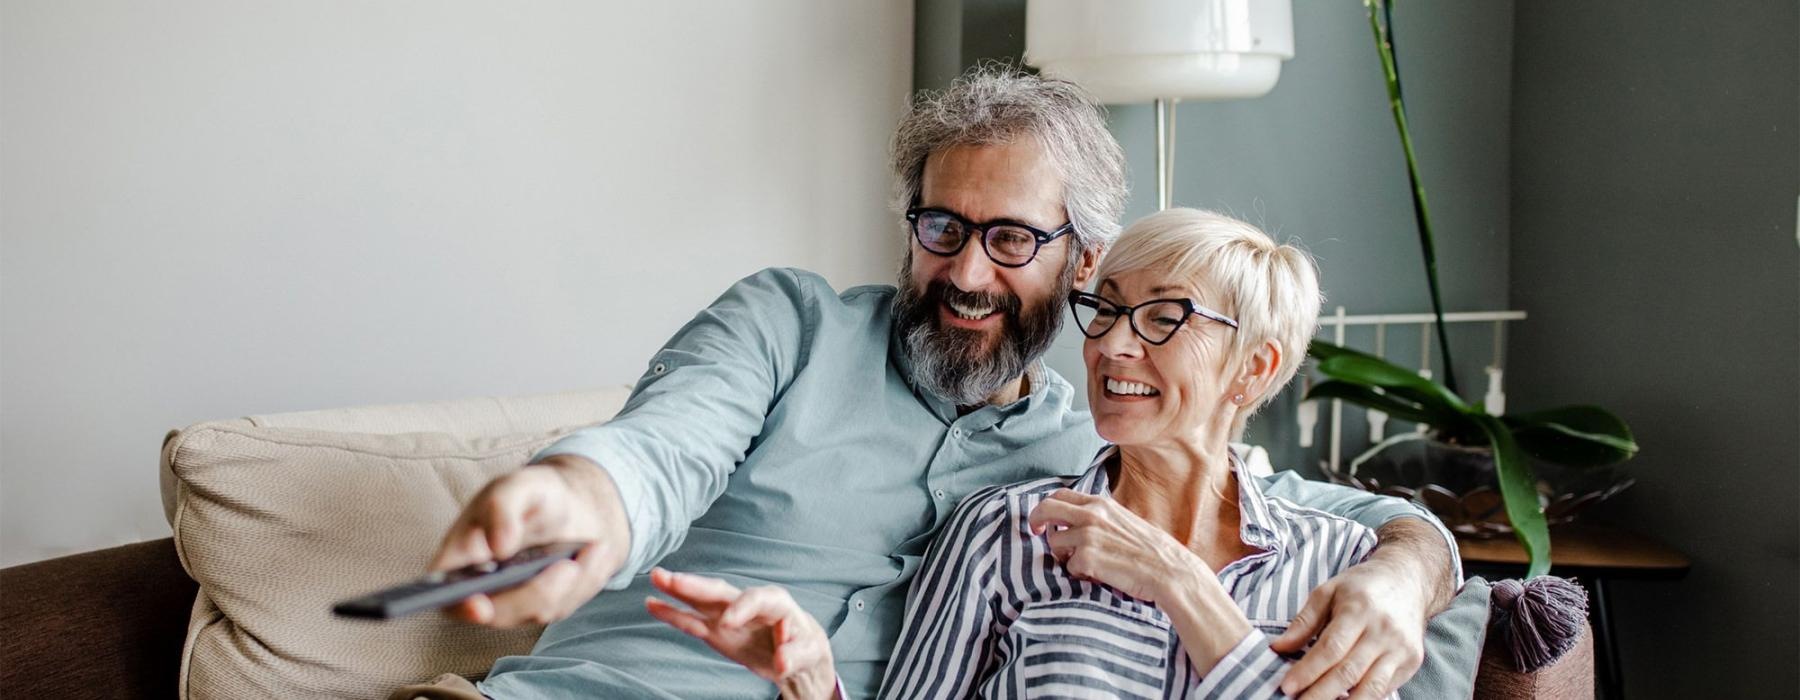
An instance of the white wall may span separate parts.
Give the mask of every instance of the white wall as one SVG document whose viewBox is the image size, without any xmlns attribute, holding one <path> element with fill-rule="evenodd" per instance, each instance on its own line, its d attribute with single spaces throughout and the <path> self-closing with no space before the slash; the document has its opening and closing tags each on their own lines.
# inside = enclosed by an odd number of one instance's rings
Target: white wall
<svg viewBox="0 0 1800 700">
<path fill-rule="evenodd" d="M 815 0 L 680 3 L 274 2 L 5 1 L 0 16 L 0 566 L 166 535 L 157 493 L 157 450 L 165 430 L 204 419 L 324 407 L 578 389 L 631 381 L 660 342 L 733 280 L 767 265 L 817 269 L 839 286 L 890 280 L 902 241 L 886 205 L 885 144 L 911 84 L 912 3 Z"/>
</svg>

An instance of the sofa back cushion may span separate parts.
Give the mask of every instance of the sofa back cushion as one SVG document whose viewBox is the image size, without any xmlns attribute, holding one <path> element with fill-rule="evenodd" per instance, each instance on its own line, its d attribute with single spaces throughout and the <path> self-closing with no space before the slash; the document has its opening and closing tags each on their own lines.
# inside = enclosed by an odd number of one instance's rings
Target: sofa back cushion
<svg viewBox="0 0 1800 700">
<path fill-rule="evenodd" d="M 329 611 L 334 602 L 421 576 L 442 535 L 461 508 L 489 479 L 520 466 L 536 451 L 570 428 L 516 435 L 466 437 L 442 433 L 371 434 L 249 425 L 244 420 L 200 424 L 173 434 L 165 448 L 165 464 L 174 482 L 172 525 L 180 561 L 199 586 L 183 656 L 181 694 L 190 698 L 379 697 L 401 684 L 422 680 L 446 671 L 478 677 L 500 656 L 528 652 L 541 628 L 496 631 L 459 623 L 433 612 L 385 622 L 338 619 Z"/>
</svg>

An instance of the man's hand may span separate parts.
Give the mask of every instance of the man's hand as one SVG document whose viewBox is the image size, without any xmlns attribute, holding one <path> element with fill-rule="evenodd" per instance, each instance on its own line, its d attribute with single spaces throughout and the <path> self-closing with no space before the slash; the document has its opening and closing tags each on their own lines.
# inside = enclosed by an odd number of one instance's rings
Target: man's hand
<svg viewBox="0 0 1800 700">
<path fill-rule="evenodd" d="M 652 616 L 704 642 L 719 653 L 779 687 L 783 699 L 831 698 L 836 693 L 836 678 L 828 636 L 814 618 L 799 607 L 786 590 L 777 586 L 763 586 L 741 591 L 724 580 L 690 574 L 673 573 L 659 568 L 651 570 L 651 582 L 662 592 L 692 607 L 687 611 L 655 598 L 646 598 L 646 608 Z"/>
<path fill-rule="evenodd" d="M 558 562 L 517 587 L 489 595 L 475 595 L 445 609 L 451 616 L 466 621 L 500 628 L 549 623 L 567 617 L 600 590 L 623 563 L 630 546 L 629 525 L 611 477 L 589 460 L 560 454 L 490 481 L 467 505 L 447 533 L 429 569 L 442 570 L 504 559 L 527 547 L 558 542 L 589 542 L 572 561 Z"/>
<path fill-rule="evenodd" d="M 1454 591 L 1447 543 L 1430 525 L 1401 519 L 1381 528 L 1381 544 L 1367 560 L 1314 589 L 1287 631 L 1273 641 L 1272 648 L 1281 653 L 1299 652 L 1315 635 L 1319 640 L 1290 669 L 1280 685 L 1284 693 L 1307 700 L 1334 699 L 1349 693 L 1354 700 L 1386 697 L 1412 677 L 1424 660 L 1423 637 L 1427 618 L 1447 605 Z"/>
</svg>

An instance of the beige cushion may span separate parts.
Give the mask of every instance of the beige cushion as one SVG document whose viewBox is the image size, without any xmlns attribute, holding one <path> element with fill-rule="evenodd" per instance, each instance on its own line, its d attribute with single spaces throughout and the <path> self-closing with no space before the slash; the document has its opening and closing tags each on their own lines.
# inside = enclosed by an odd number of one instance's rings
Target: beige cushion
<svg viewBox="0 0 1800 700">
<path fill-rule="evenodd" d="M 370 622 L 334 618 L 329 609 L 336 601 L 419 576 L 459 507 L 494 476 L 514 469 L 562 432 L 611 417 L 619 402 L 597 415 L 594 397 L 532 412 L 547 404 L 511 399 L 474 413 L 437 410 L 444 404 L 301 414 L 199 424 L 170 435 L 163 459 L 172 484 L 171 524 L 182 565 L 200 585 L 184 649 L 181 693 L 190 698 L 381 697 L 398 686 L 447 671 L 478 677 L 500 656 L 527 652 L 541 629 L 497 632 L 453 622 L 437 614 L 422 614 L 396 621 Z M 524 434 L 459 436 L 441 432 L 371 434 L 271 425 L 308 423 L 339 428 L 433 428 L 479 432 L 529 425 L 535 429 Z M 499 409 L 507 401 L 524 401 L 528 407 Z M 561 418 L 568 428 L 543 428 Z M 622 401 L 623 391 L 606 392 Z"/>
<path fill-rule="evenodd" d="M 628 385 L 602 389 L 517 397 L 485 397 L 435 402 L 342 408 L 252 416 L 224 422 L 244 426 L 300 428 L 360 433 L 389 434 L 420 432 L 434 432 L 466 437 L 486 437 L 545 432 L 565 426 L 596 423 L 610 418 L 621 409 L 631 390 Z M 172 430 L 165 438 L 165 448 L 161 464 L 161 491 L 166 518 L 174 524 L 176 489 L 167 448 L 181 432 Z"/>
</svg>

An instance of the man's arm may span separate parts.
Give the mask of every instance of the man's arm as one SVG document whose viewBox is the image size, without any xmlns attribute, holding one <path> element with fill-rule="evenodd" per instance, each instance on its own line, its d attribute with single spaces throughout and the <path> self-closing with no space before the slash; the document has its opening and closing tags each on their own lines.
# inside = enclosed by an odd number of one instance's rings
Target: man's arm
<svg viewBox="0 0 1800 700">
<path fill-rule="evenodd" d="M 1291 470 L 1279 472 L 1267 479 L 1264 493 L 1353 520 L 1376 531 L 1382 543 L 1387 544 L 1389 536 L 1421 535 L 1428 531 L 1434 535 L 1430 538 L 1412 537 L 1401 553 L 1430 550 L 1449 558 L 1446 574 L 1433 574 L 1435 580 L 1444 584 L 1443 602 L 1454 596 L 1463 578 L 1455 537 L 1429 510 L 1413 502 L 1339 485 L 1308 480 Z M 1407 530 L 1391 531 L 1386 527 L 1392 523 L 1409 523 Z"/>
<path fill-rule="evenodd" d="M 619 589 L 681 544 L 690 523 L 704 513 L 723 492 L 734 469 L 744 459 L 778 393 L 787 387 L 802 362 L 814 306 L 812 295 L 823 280 L 804 280 L 793 270 L 767 269 L 739 281 L 685 326 L 652 359 L 625 406 L 611 421 L 570 434 L 541 451 L 532 462 L 569 454 L 596 464 L 611 476 L 630 525 L 629 554 L 606 588 Z"/>
<path fill-rule="evenodd" d="M 1276 651 L 1296 652 L 1317 636 L 1312 648 L 1291 668 L 1281 684 L 1285 692 L 1305 698 L 1335 698 L 1347 691 L 1355 698 L 1383 697 L 1410 679 L 1423 660 L 1425 620 L 1446 608 L 1460 586 L 1462 577 L 1453 537 L 1425 510 L 1407 502 L 1339 486 L 1306 481 L 1290 471 L 1271 478 L 1267 493 L 1355 520 L 1378 531 L 1379 544 L 1368 559 L 1314 590 L 1299 615 L 1273 644 Z"/>
<path fill-rule="evenodd" d="M 533 457 L 529 466 L 491 481 L 468 505 L 448 533 L 431 568 L 440 569 L 503 558 L 524 547 L 561 540 L 594 541 L 572 564 L 553 565 L 523 586 L 491 597 L 476 596 L 452 611 L 464 619 L 501 627 L 565 618 L 603 586 L 618 589 L 680 544 L 689 526 L 721 494 L 761 428 L 774 399 L 800 369 L 812 323 L 814 287 L 825 287 L 823 280 L 805 278 L 793 271 L 770 269 L 740 280 L 684 327 L 653 358 L 623 409 L 610 422 L 571 433 Z"/>
<path fill-rule="evenodd" d="M 612 478 L 632 531 L 630 555 L 606 588 L 621 588 L 688 537 L 688 526 L 725 492 L 725 486 L 760 432 L 775 398 L 799 370 L 812 313 L 814 285 L 824 281 L 804 281 L 794 271 L 771 268 L 740 280 L 686 325 L 653 357 L 618 414 L 605 423 L 580 430 L 543 449 L 532 462 L 559 455 L 574 455 L 595 463 Z"/>
</svg>

